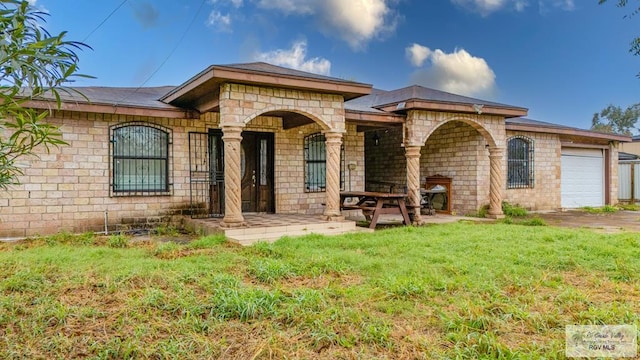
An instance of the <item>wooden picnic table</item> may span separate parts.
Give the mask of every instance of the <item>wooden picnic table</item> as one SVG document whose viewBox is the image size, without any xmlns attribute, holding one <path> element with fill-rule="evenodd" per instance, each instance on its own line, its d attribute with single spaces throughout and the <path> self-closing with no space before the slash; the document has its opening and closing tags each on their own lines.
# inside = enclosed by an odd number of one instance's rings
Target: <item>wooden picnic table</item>
<svg viewBox="0 0 640 360">
<path fill-rule="evenodd" d="M 387 214 L 397 214 L 402 215 L 404 224 L 407 225 L 411 224 L 406 205 L 406 201 L 407 194 L 401 193 L 391 193 L 360 191 L 344 191 L 340 193 L 341 200 L 340 204 L 342 210 L 362 210 L 363 214 L 370 222 L 369 228 L 374 229 L 378 221 L 380 215 Z M 346 198 L 355 198 L 358 200 L 354 203 L 345 203 Z"/>
</svg>

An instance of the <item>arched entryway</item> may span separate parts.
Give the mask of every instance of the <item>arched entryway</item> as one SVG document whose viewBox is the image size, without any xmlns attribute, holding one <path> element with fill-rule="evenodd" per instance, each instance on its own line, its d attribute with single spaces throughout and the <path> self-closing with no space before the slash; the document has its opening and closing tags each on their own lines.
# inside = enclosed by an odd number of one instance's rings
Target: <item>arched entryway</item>
<svg viewBox="0 0 640 360">
<path fill-rule="evenodd" d="M 341 125 L 316 109 L 272 105 L 261 107 L 260 111 L 254 111 L 245 116 L 225 116 L 225 111 L 221 108 L 220 125 L 223 133 L 225 169 L 225 215 L 221 225 L 231 227 L 244 226 L 243 212 L 275 212 L 279 209 L 290 209 L 289 213 L 310 205 L 304 201 L 309 201 L 315 206 L 323 206 L 323 216 L 332 220 L 341 216 L 339 206 L 340 178 L 340 152 L 344 123 L 344 117 Z M 303 140 L 307 133 L 320 133 L 324 140 L 324 153 L 322 158 L 326 165 L 326 174 L 323 180 L 322 192 L 312 193 L 308 190 L 301 190 L 305 184 L 304 175 L 305 163 L 299 163 L 304 156 Z"/>
<path fill-rule="evenodd" d="M 503 156 L 504 128 L 499 119 L 476 116 L 452 116 L 441 116 L 434 121 L 413 127 L 405 149 L 407 161 L 407 186 L 411 203 L 418 207 L 422 198 L 420 192 L 425 176 L 442 175 L 452 179 L 452 209 L 462 214 L 475 212 L 480 207 L 489 202 L 489 215 L 496 217 L 502 216 L 501 204 L 502 200 L 503 177 L 502 160 Z M 416 210 L 415 222 L 419 223 L 423 220 Z"/>
</svg>

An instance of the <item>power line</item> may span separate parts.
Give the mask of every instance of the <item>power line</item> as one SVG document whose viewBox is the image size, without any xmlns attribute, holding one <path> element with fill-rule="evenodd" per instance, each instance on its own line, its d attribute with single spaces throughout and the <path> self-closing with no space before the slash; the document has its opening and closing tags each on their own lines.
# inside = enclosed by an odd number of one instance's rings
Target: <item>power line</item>
<svg viewBox="0 0 640 360">
<path fill-rule="evenodd" d="M 82 41 L 83 43 L 87 41 L 90 36 L 94 34 L 97 30 L 111 18 L 111 16 L 115 14 L 128 0 L 123 0 L 114 10 L 87 35 Z"/>
<path fill-rule="evenodd" d="M 183 33 L 178 41 L 169 53 L 161 63 L 147 78 L 144 82 L 135 89 L 133 93 L 135 93 L 141 89 L 142 87 L 146 85 L 148 81 L 152 79 L 167 62 L 175 52 L 183 41 L 191 28 L 195 22 L 202 10 L 207 0 L 202 0 L 199 7 L 194 16 Z M 128 97 L 124 97 L 113 106 L 116 106 L 123 100 Z"/>
</svg>

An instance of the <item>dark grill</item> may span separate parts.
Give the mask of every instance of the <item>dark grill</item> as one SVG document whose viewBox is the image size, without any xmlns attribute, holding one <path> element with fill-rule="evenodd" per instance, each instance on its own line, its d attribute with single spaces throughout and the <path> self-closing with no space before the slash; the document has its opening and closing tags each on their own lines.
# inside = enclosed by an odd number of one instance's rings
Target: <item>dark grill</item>
<svg viewBox="0 0 640 360">
<path fill-rule="evenodd" d="M 170 159 L 171 130 L 152 124 L 134 122 L 118 125 L 111 128 L 112 165 L 112 194 L 118 196 L 158 195 L 169 194 L 170 190 L 170 167 L 169 163 Z"/>
<path fill-rule="evenodd" d="M 507 152 L 507 165 L 508 169 L 507 174 L 507 189 L 522 188 L 534 188 L 534 153 L 533 140 L 525 137 L 518 136 L 518 137 L 509 138 Z"/>
<path fill-rule="evenodd" d="M 325 191 L 326 185 L 326 143 L 325 136 L 320 133 L 305 136 L 304 141 L 305 176 L 305 191 L 310 192 L 321 192 Z M 342 144 L 340 158 L 340 188 L 344 191 L 345 158 L 344 153 L 344 144 Z"/>
</svg>

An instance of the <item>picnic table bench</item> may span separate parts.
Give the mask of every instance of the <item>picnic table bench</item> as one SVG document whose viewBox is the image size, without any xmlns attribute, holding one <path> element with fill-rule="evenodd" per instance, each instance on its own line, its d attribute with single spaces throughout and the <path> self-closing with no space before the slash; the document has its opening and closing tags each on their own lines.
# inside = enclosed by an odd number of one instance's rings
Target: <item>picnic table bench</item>
<svg viewBox="0 0 640 360">
<path fill-rule="evenodd" d="M 398 214 L 403 216 L 403 224 L 407 225 L 411 224 L 406 204 L 406 200 L 407 194 L 401 193 L 391 193 L 360 191 L 345 191 L 340 193 L 340 205 L 342 210 L 362 210 L 363 214 L 370 222 L 369 228 L 374 229 L 376 226 L 380 215 L 387 214 Z M 357 199 L 355 202 L 345 203 L 348 198 Z"/>
</svg>

